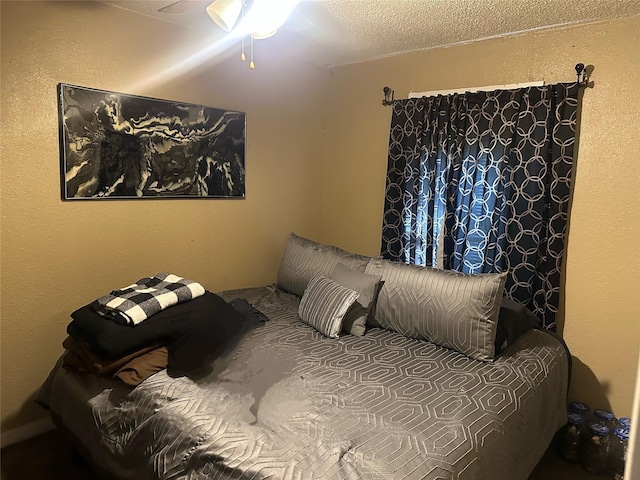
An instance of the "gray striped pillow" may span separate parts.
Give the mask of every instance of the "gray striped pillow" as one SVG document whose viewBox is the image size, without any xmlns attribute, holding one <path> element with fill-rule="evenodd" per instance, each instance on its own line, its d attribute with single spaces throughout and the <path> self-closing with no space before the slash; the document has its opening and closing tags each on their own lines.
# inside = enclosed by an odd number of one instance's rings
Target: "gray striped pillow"
<svg viewBox="0 0 640 480">
<path fill-rule="evenodd" d="M 474 275 L 398 263 L 380 259 L 372 259 L 367 266 L 366 273 L 382 275 L 384 283 L 377 299 L 374 321 L 380 326 L 414 338 L 423 339 L 458 351 L 478 360 L 493 360 L 495 353 L 495 341 L 497 322 L 507 273 Z"/>
<path fill-rule="evenodd" d="M 342 327 L 343 318 L 351 306 L 357 299 L 359 294 L 355 291 L 342 286 L 322 275 L 316 275 L 309 282 L 299 305 L 299 315 L 303 322 L 311 326 L 327 337 L 336 338 L 338 337 Z"/>
<path fill-rule="evenodd" d="M 330 273 L 329 278 L 339 284 L 355 291 L 359 293 L 359 297 L 353 304 L 345 316 L 343 323 L 343 330 L 355 335 L 360 336 L 364 335 L 366 328 L 366 320 L 375 303 L 374 301 L 378 293 L 381 280 L 381 275 L 373 275 L 365 273 L 352 269 L 339 262 Z"/>
<path fill-rule="evenodd" d="M 370 257 L 347 252 L 337 247 L 318 243 L 291 233 L 288 238 L 278 274 L 277 281 L 277 287 L 302 297 L 311 278 L 318 274 L 328 276 L 338 262 L 363 273 Z"/>
</svg>

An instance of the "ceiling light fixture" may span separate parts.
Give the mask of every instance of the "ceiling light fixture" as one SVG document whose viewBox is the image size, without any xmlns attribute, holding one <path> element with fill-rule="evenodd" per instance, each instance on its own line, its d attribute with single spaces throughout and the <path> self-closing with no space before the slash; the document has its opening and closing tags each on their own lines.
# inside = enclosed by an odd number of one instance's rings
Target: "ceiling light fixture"
<svg viewBox="0 0 640 480">
<path fill-rule="evenodd" d="M 260 31 L 256 30 L 251 33 L 251 38 L 258 40 L 269 38 L 277 33 L 277 29 L 269 29 L 271 30 L 266 30 Z"/>
<path fill-rule="evenodd" d="M 211 19 L 225 31 L 230 32 L 235 25 L 239 17 L 243 7 L 243 0 L 216 0 L 207 7 L 206 10 Z"/>
<path fill-rule="evenodd" d="M 250 37 L 250 68 L 254 69 L 253 54 L 253 40 L 259 40 L 268 38 L 274 35 L 287 19 L 294 7 L 298 4 L 300 0 L 215 0 L 206 9 L 207 13 L 217 25 L 227 32 L 232 32 L 237 23 L 242 42 L 241 59 L 245 60 L 244 47 L 245 35 Z M 238 18 L 242 19 L 238 25 Z"/>
</svg>

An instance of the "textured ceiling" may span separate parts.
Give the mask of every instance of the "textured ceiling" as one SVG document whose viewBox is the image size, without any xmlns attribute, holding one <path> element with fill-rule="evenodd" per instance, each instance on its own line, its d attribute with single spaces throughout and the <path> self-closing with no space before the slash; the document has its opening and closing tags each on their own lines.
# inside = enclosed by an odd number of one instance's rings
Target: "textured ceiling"
<svg viewBox="0 0 640 480">
<path fill-rule="evenodd" d="M 302 0 L 295 10 L 294 14 L 277 35 L 279 48 L 287 48 L 289 54 L 325 66 L 359 62 L 410 51 L 421 50 L 542 29 L 591 22 L 640 14 L 640 1 L 635 0 L 396 0 Z M 105 1 L 105 3 L 166 21 L 209 31 L 217 29 L 224 34 L 207 16 L 205 8 L 212 1 L 184 0 L 174 7 L 182 13 L 162 13 L 157 10 L 171 4 L 175 0 L 156 0 L 152 1 Z M 304 21 L 305 17 L 312 23 L 311 27 Z"/>
</svg>

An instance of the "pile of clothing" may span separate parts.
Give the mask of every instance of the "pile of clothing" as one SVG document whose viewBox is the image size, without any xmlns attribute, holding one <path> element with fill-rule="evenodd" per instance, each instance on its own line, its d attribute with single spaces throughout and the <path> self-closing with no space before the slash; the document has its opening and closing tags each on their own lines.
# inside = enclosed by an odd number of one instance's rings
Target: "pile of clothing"
<svg viewBox="0 0 640 480">
<path fill-rule="evenodd" d="M 137 385 L 154 373 L 166 368 L 170 375 L 177 376 L 202 373 L 212 360 L 227 354 L 247 332 L 267 321 L 267 317 L 244 300 L 239 298 L 227 302 L 217 295 L 204 289 L 199 283 L 168 273 L 162 272 L 152 277 L 146 277 L 127 287 L 113 291 L 80 308 L 71 314 L 72 319 L 67 328 L 68 336 L 63 343 L 65 350 L 62 366 L 78 371 L 121 380 L 129 385 Z"/>
</svg>

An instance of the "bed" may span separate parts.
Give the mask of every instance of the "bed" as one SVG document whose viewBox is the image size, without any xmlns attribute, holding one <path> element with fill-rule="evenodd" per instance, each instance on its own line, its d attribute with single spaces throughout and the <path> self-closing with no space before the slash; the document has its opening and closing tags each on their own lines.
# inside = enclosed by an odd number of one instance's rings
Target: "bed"
<svg viewBox="0 0 640 480">
<path fill-rule="evenodd" d="M 365 259 L 334 249 L 322 268 L 295 253 L 292 242 L 309 246 L 297 237 L 289 240 L 276 285 L 222 292 L 218 295 L 227 302 L 241 297 L 269 318 L 265 324 L 244 333 L 233 350 L 218 357 L 196 375 L 171 375 L 165 370 L 151 376 L 134 388 L 116 380 L 74 372 L 56 365 L 42 387 L 37 400 L 81 443 L 93 462 L 117 478 L 130 479 L 521 479 L 526 480 L 566 418 L 566 398 L 570 357 L 562 340 L 547 332 L 529 327 L 487 360 L 426 340 L 401 321 L 389 328 L 387 316 L 406 317 L 391 284 L 399 280 L 388 272 L 375 300 L 369 303 L 366 332 L 360 336 L 343 331 L 334 339 L 301 319 L 306 298 L 290 291 L 309 286 L 308 278 L 345 261 L 365 261 L 364 269 L 371 273 L 370 263 L 390 269 L 381 259 Z M 315 265 L 292 274 L 291 265 Z M 430 331 L 443 344 L 442 338 L 431 324 Z M 412 291 L 404 281 L 399 290 Z"/>
</svg>

